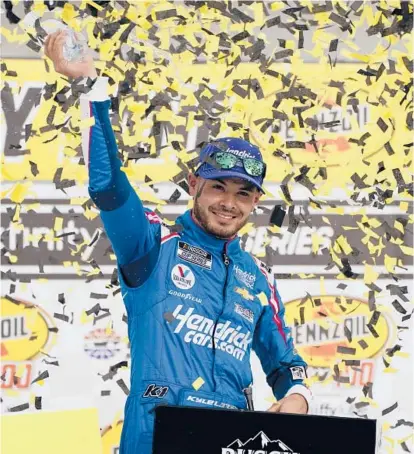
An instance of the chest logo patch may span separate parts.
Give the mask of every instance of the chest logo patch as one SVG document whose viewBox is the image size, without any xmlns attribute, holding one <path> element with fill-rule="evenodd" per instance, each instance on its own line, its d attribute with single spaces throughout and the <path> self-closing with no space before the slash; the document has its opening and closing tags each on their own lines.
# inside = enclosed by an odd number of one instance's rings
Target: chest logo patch
<svg viewBox="0 0 414 454">
<path fill-rule="evenodd" d="M 211 270 L 212 268 L 212 254 L 202 249 L 188 244 L 188 243 L 181 241 L 178 242 L 177 256 L 183 260 L 191 263 L 206 269 Z"/>
<path fill-rule="evenodd" d="M 233 268 L 236 278 L 247 287 L 250 289 L 253 289 L 256 279 L 256 278 L 255 274 L 242 270 L 241 268 L 236 265 Z"/>
<path fill-rule="evenodd" d="M 254 313 L 250 309 L 244 308 L 244 307 L 237 303 L 235 303 L 235 312 L 240 315 L 251 323 L 253 323 L 254 317 Z"/>
<path fill-rule="evenodd" d="M 193 273 L 189 267 L 183 264 L 176 264 L 172 270 L 171 274 L 171 278 L 176 287 L 187 290 L 192 288 L 195 283 L 195 277 Z"/>
<path fill-rule="evenodd" d="M 253 301 L 255 297 L 249 293 L 249 291 L 245 288 L 235 287 L 234 289 L 235 293 L 239 294 L 241 296 L 246 300 L 251 301 Z"/>
</svg>

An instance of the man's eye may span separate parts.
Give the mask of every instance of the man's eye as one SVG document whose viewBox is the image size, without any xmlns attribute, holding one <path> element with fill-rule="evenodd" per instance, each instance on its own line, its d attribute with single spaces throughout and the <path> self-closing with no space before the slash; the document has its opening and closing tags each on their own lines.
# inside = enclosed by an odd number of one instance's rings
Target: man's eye
<svg viewBox="0 0 414 454">
<path fill-rule="evenodd" d="M 223 186 L 216 184 L 214 185 L 213 186 L 214 189 L 222 190 L 224 189 Z"/>
<path fill-rule="evenodd" d="M 240 191 L 239 194 L 240 195 L 244 197 L 248 197 L 249 195 L 249 193 L 244 191 Z"/>
</svg>

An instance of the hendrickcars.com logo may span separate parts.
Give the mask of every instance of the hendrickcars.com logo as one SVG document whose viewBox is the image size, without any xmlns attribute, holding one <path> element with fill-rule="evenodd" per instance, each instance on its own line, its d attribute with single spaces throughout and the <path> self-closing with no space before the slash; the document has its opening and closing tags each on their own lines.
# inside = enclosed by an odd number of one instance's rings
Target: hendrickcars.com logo
<svg viewBox="0 0 414 454">
<path fill-rule="evenodd" d="M 35 366 L 33 361 L 39 354 L 48 352 L 55 342 L 57 329 L 54 324 L 52 319 L 40 306 L 6 296 L 1 298 L 1 339 L 0 343 L 1 361 L 1 389 L 28 389 L 35 375 Z"/>
</svg>

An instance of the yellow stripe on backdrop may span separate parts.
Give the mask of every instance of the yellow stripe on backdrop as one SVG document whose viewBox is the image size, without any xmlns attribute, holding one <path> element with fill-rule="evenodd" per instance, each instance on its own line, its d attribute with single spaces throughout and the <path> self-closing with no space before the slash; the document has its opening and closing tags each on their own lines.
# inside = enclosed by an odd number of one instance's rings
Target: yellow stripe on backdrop
<svg viewBox="0 0 414 454">
<path fill-rule="evenodd" d="M 1 441 L 1 452 L 5 454 L 20 454 L 24 453 L 37 454 L 102 454 L 102 441 L 99 426 L 97 409 L 82 409 L 66 411 L 16 414 L 11 414 L 1 417 L 2 434 Z"/>
<path fill-rule="evenodd" d="M 159 93 L 169 88 L 179 93 L 179 109 L 200 104 L 194 95 L 194 87 L 206 86 L 202 95 L 206 100 L 212 97 L 211 88 L 223 94 L 224 99 L 218 103 L 226 109 L 220 115 L 220 135 L 242 135 L 242 130 L 233 130 L 234 123 L 249 129 L 250 139 L 261 147 L 269 164 L 268 181 L 279 182 L 295 168 L 305 165 L 311 167 L 309 178 L 318 185 L 318 195 L 327 194 L 334 187 L 342 187 L 350 183 L 352 174 L 367 175 L 367 181 L 376 176 L 379 162 L 383 162 L 382 178 L 393 179 L 392 168 L 404 169 L 412 155 L 404 153 L 404 144 L 411 143 L 412 135 L 407 125 L 406 111 L 400 104 L 403 93 L 392 94 L 384 89 L 385 85 L 394 86 L 397 79 L 407 79 L 411 76 L 403 64 L 399 68 L 402 73 L 384 74 L 367 87 L 366 76 L 357 72 L 367 66 L 363 63 L 338 63 L 333 68 L 328 64 L 306 64 L 294 57 L 291 64 L 275 63 L 263 74 L 257 64 L 242 63 L 230 70 L 226 64 L 208 63 L 194 65 L 173 54 L 173 63 L 159 72 L 150 70 L 160 67 L 149 63 L 141 67 L 138 74 L 148 73 L 145 81 L 137 82 L 139 96 L 149 95 L 153 90 Z M 78 164 L 79 158 L 74 150 L 81 144 L 80 128 L 90 126 L 81 122 L 79 109 L 74 105 L 64 114 L 52 97 L 34 108 L 27 121 L 32 124 L 32 133 L 23 147 L 31 153 L 10 160 L 9 154 L 3 157 L 3 180 L 25 180 L 52 181 L 57 168 L 64 167 L 60 179 L 75 179 L 79 184 L 86 181 L 86 167 Z M 182 170 L 177 164 L 177 157 L 184 163 L 196 156 L 185 151 L 185 136 L 193 127 L 203 127 L 203 120 L 194 119 L 194 111 L 179 116 L 167 107 L 159 107 L 156 113 L 157 121 L 169 123 L 173 129 L 157 160 L 160 165 L 152 165 L 151 160 L 129 161 L 127 173 L 134 180 L 144 180 L 146 174 L 153 182 L 170 180 Z M 15 104 L 23 102 L 19 108 L 24 110 L 28 88 L 57 82 L 58 91 L 67 83 L 51 69 L 47 73 L 44 60 L 6 60 L 8 72 L 17 76 L 4 76 L 2 84 L 9 83 Z M 123 97 L 118 112 L 129 111 L 135 124 L 131 130 L 123 127 L 122 136 L 125 145 L 148 144 L 155 157 L 155 138 L 147 136 L 154 120 L 151 116 L 143 117 L 149 102 L 138 102 L 131 97 Z M 288 90 L 282 77 L 292 73 L 296 79 L 292 89 L 306 93 L 306 109 L 298 116 L 298 102 L 290 97 L 281 97 L 278 106 L 274 104 L 278 93 Z M 74 133 L 63 133 L 53 128 L 46 128 L 48 114 L 56 107 L 52 125 L 62 124 L 71 116 L 70 124 Z M 110 87 L 111 95 L 125 76 L 116 69 L 110 69 L 106 72 L 117 82 Z M 319 123 L 334 123 L 319 129 L 314 136 L 311 127 L 312 119 L 318 119 Z M 261 90 L 254 92 L 246 85 L 256 79 Z M 172 146 L 172 141 L 178 141 L 184 151 L 178 152 Z M 314 93 L 313 106 L 309 103 L 309 89 Z M 318 177 L 321 168 L 326 168 L 326 178 Z M 118 62 L 123 71 L 129 69 L 126 62 Z M 179 133 L 174 129 L 180 125 L 186 128 Z M 283 152 L 291 157 L 290 161 L 282 157 Z M 104 67 L 105 62 L 97 62 L 98 66 Z M 38 172 L 32 172 L 35 163 Z"/>
</svg>

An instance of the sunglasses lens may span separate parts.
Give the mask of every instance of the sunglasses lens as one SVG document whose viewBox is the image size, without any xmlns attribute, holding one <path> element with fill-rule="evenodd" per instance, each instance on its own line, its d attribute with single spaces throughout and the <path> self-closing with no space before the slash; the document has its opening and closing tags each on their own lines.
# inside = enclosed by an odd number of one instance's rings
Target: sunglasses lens
<svg viewBox="0 0 414 454">
<path fill-rule="evenodd" d="M 219 152 L 215 154 L 215 158 L 216 162 L 220 165 L 220 168 L 225 169 L 230 169 L 234 167 L 236 165 L 237 161 L 237 157 L 229 153 L 221 152 Z"/>
<path fill-rule="evenodd" d="M 254 159 L 249 159 L 249 158 L 244 160 L 244 166 L 247 173 L 252 176 L 262 176 L 264 172 L 264 165 L 261 161 Z"/>
</svg>

